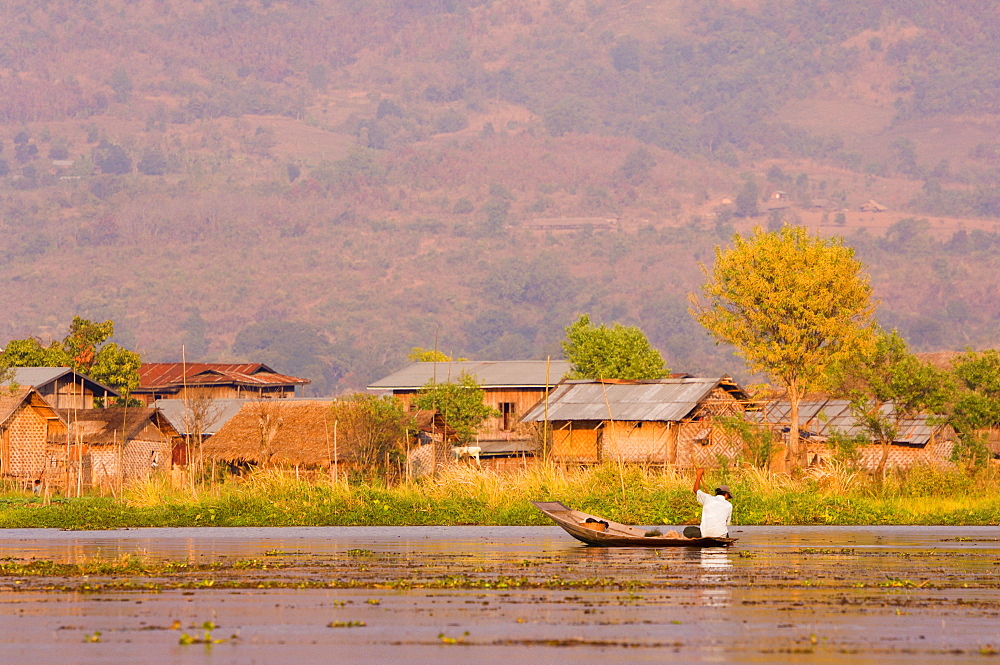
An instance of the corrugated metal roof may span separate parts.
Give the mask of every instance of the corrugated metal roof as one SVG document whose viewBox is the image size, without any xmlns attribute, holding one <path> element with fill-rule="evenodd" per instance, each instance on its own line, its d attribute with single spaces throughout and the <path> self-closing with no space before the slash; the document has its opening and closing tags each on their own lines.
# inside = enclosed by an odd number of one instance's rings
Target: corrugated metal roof
<svg viewBox="0 0 1000 665">
<path fill-rule="evenodd" d="M 277 385 L 294 385 L 309 384 L 309 380 L 277 373 L 269 367 L 261 363 L 144 363 L 139 367 L 140 385 L 134 392 L 146 392 L 162 388 L 172 388 L 185 384 L 192 385 L 233 384 L 254 386 Z"/>
<path fill-rule="evenodd" d="M 480 361 L 420 362 L 414 363 L 403 369 L 368 386 L 369 390 L 393 390 L 418 389 L 426 385 L 432 380 L 442 383 L 450 381 L 457 381 L 462 374 L 472 375 L 483 388 L 518 387 L 542 387 L 554 385 L 571 370 L 570 362 L 563 360 L 521 360 L 519 361 Z"/>
<path fill-rule="evenodd" d="M 213 435 L 227 422 L 238 413 L 241 407 L 247 403 L 247 399 L 212 399 L 210 404 L 206 406 L 207 413 L 201 427 L 203 435 Z M 160 399 L 155 401 L 153 405 L 161 411 L 164 416 L 182 436 L 190 434 L 189 428 L 194 429 L 193 417 L 186 414 L 185 399 Z"/>
<path fill-rule="evenodd" d="M 67 367 L 20 367 L 14 368 L 14 375 L 12 382 L 20 385 L 36 387 L 44 386 L 56 380 L 65 378 L 67 383 L 71 382 L 82 383 L 97 392 L 118 396 L 118 391 L 73 370 Z"/>
<path fill-rule="evenodd" d="M 71 368 L 65 367 L 19 367 L 14 369 L 14 376 L 12 382 L 19 384 L 33 387 L 46 384 L 72 372 Z"/>
<path fill-rule="evenodd" d="M 851 436 L 868 433 L 851 411 L 849 401 L 840 399 L 802 401 L 799 406 L 799 429 L 810 435 L 827 437 L 835 433 Z M 927 422 L 933 416 L 921 414 L 901 421 L 896 442 L 923 445 L 929 442 L 934 431 L 939 428 Z M 776 401 L 768 404 L 760 413 L 760 417 L 766 422 L 774 424 L 788 423 L 790 415 L 790 404 L 786 401 Z M 880 409 L 885 416 L 892 417 L 895 405 L 887 404 Z"/>
<path fill-rule="evenodd" d="M 555 388 L 549 396 L 547 410 L 544 400 L 536 405 L 521 419 L 525 422 L 550 421 L 612 420 L 619 421 L 646 421 L 665 422 L 682 420 L 717 386 L 723 384 L 745 397 L 742 390 L 726 376 L 721 379 L 688 377 L 629 383 L 606 383 L 591 381 L 566 381 Z"/>
</svg>

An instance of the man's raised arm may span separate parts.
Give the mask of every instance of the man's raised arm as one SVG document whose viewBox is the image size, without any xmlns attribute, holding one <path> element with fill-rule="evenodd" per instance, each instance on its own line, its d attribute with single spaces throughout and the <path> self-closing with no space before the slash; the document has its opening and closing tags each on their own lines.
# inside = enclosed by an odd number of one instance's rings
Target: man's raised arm
<svg viewBox="0 0 1000 665">
<path fill-rule="evenodd" d="M 703 475 L 704 475 L 705 469 L 696 467 L 696 476 L 692 490 L 692 492 L 696 494 L 700 488 Z"/>
</svg>

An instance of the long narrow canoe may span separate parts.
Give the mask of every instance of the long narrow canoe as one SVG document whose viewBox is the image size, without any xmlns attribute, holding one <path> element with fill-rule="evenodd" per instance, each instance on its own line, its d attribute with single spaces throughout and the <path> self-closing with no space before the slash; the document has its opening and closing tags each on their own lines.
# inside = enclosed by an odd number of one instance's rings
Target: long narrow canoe
<svg viewBox="0 0 1000 665">
<path fill-rule="evenodd" d="M 658 535 L 646 535 L 648 531 L 641 527 L 625 525 L 569 508 L 559 501 L 551 502 L 530 502 L 573 537 L 589 545 L 609 547 L 691 547 L 699 548 L 731 546 L 737 539 L 714 537 L 689 538 L 683 537 L 677 538 Z"/>
</svg>

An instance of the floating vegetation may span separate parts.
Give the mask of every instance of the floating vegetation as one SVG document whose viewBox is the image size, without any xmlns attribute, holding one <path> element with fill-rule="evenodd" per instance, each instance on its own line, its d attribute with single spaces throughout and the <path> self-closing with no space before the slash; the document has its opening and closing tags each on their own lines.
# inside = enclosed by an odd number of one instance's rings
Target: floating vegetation
<svg viewBox="0 0 1000 665">
<path fill-rule="evenodd" d="M 181 645 L 200 644 L 210 645 L 224 642 L 226 640 L 219 638 L 214 638 L 210 632 L 218 628 L 218 627 L 213 621 L 205 621 L 199 628 L 204 632 L 201 637 L 189 635 L 187 632 L 180 635 L 178 643 Z"/>
</svg>

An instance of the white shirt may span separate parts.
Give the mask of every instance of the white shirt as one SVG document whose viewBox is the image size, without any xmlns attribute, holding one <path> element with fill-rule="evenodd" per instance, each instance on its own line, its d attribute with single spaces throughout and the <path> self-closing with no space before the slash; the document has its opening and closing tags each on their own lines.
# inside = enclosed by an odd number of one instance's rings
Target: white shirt
<svg viewBox="0 0 1000 665">
<path fill-rule="evenodd" d="M 700 526 L 702 537 L 726 537 L 728 533 L 728 526 L 730 525 L 733 506 L 723 495 L 710 495 L 698 489 L 696 498 L 702 506 L 702 517 Z"/>
</svg>

